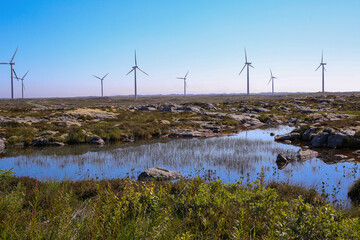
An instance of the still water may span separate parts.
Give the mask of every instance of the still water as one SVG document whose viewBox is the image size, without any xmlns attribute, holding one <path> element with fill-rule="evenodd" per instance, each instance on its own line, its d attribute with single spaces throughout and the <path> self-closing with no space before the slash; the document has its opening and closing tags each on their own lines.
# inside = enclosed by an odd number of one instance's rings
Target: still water
<svg viewBox="0 0 360 240">
<path fill-rule="evenodd" d="M 339 200 L 347 203 L 347 192 L 352 183 L 359 178 L 359 163 L 353 162 L 326 164 L 323 160 L 316 158 L 301 162 L 292 162 L 280 171 L 275 162 L 277 154 L 281 152 L 286 152 L 293 155 L 300 147 L 275 142 L 269 133 L 283 134 L 291 131 L 291 127 L 281 126 L 264 130 L 253 130 L 240 133 L 236 135 L 204 139 L 180 139 L 132 144 L 121 144 L 107 145 L 100 147 L 84 145 L 80 146 L 68 146 L 60 148 L 53 148 L 17 150 L 13 153 L 10 149 L 8 156 L 0 159 L 0 169 L 13 169 L 17 176 L 28 176 L 43 180 L 77 180 L 93 178 L 98 179 L 105 179 L 126 177 L 130 174 L 135 176 L 145 169 L 157 166 L 183 172 L 184 176 L 205 176 L 209 169 L 212 174 L 224 182 L 235 182 L 241 179 L 244 183 L 256 180 L 262 168 L 265 174 L 265 182 L 276 181 L 286 182 L 302 186 L 316 188 L 319 192 L 324 191 L 329 195 L 329 201 Z"/>
</svg>

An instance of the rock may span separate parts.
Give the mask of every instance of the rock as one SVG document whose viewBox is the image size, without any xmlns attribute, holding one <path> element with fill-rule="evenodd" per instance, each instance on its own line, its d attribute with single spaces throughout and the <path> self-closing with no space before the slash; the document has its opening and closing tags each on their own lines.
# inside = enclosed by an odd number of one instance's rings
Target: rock
<svg viewBox="0 0 360 240">
<path fill-rule="evenodd" d="M 342 160 L 349 158 L 345 155 L 339 154 L 337 154 L 333 156 L 335 160 L 339 161 Z"/>
<path fill-rule="evenodd" d="M 90 140 L 89 142 L 90 144 L 103 145 L 105 144 L 104 140 L 97 136 L 93 136 Z"/>
<path fill-rule="evenodd" d="M 160 119 L 159 124 L 170 125 L 171 124 L 170 121 L 166 120 L 161 120 Z"/>
<path fill-rule="evenodd" d="M 32 141 L 31 145 L 34 147 L 38 147 L 49 146 L 50 144 L 49 140 L 46 138 L 37 138 L 33 140 Z"/>
<path fill-rule="evenodd" d="M 152 105 L 147 105 L 149 106 L 142 106 L 138 107 L 138 110 L 147 111 L 154 111 L 158 109 L 156 107 Z"/>
<path fill-rule="evenodd" d="M 354 130 L 348 129 L 344 129 L 346 130 L 341 130 L 341 134 L 342 133 L 347 136 L 349 137 L 353 137 L 354 136 L 356 132 Z"/>
<path fill-rule="evenodd" d="M 200 108 L 196 107 L 193 107 L 187 106 L 183 108 L 184 111 L 199 112 L 200 112 Z"/>
<path fill-rule="evenodd" d="M 0 140 L 0 154 L 5 153 L 5 144 L 3 140 L 1 138 Z"/>
<path fill-rule="evenodd" d="M 341 134 L 333 134 L 329 136 L 327 142 L 327 146 L 330 147 L 334 148 L 341 147 L 343 146 L 344 136 Z"/>
<path fill-rule="evenodd" d="M 282 169 L 286 167 L 290 160 L 286 155 L 285 153 L 279 153 L 276 160 L 276 163 L 278 167 L 278 169 Z"/>
<path fill-rule="evenodd" d="M 291 144 L 293 142 L 290 140 L 284 140 L 283 143 L 287 144 Z"/>
<path fill-rule="evenodd" d="M 305 150 L 301 149 L 297 152 L 297 156 L 298 160 L 304 161 L 302 160 L 308 160 L 318 156 L 318 152 L 308 149 Z"/>
<path fill-rule="evenodd" d="M 57 131 L 47 131 L 43 133 L 40 135 L 44 137 L 45 136 L 52 136 L 58 133 Z"/>
<path fill-rule="evenodd" d="M 314 137 L 311 141 L 311 145 L 314 147 L 322 147 L 327 146 L 327 142 L 329 134 L 330 133 L 325 132 L 321 132 L 323 133 L 320 133 L 314 136 Z"/>
<path fill-rule="evenodd" d="M 357 155 L 360 155 L 360 149 L 353 152 L 353 153 Z"/>
<path fill-rule="evenodd" d="M 300 133 L 292 132 L 287 134 L 281 135 L 279 135 L 275 136 L 275 141 L 279 141 L 292 140 L 300 139 Z"/>
<path fill-rule="evenodd" d="M 61 142 L 52 142 L 51 145 L 56 147 L 60 147 L 65 146 L 65 143 Z"/>
<path fill-rule="evenodd" d="M 313 127 L 311 127 L 305 131 L 302 136 L 302 140 L 305 141 L 311 141 L 313 136 L 313 134 L 317 132 L 317 128 Z"/>
<path fill-rule="evenodd" d="M 269 112 L 271 111 L 265 108 L 259 107 L 252 109 L 257 112 Z"/>
<path fill-rule="evenodd" d="M 173 180 L 178 179 L 182 177 L 182 173 L 178 171 L 172 171 L 158 167 L 153 167 L 155 168 L 151 168 L 144 171 L 138 176 L 138 180 Z"/>
</svg>

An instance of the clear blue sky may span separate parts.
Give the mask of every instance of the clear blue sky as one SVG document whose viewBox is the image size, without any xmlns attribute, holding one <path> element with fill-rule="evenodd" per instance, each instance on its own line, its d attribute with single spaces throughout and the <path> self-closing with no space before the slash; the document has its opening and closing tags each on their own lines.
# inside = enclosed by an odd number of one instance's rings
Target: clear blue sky
<svg viewBox="0 0 360 240">
<path fill-rule="evenodd" d="M 125 76 L 134 64 L 133 53 L 136 48 L 138 55 L 138 65 L 151 76 L 139 74 L 138 81 L 138 94 L 164 94 L 183 93 L 183 81 L 175 79 L 190 70 L 188 81 L 188 92 L 193 94 L 204 93 L 244 93 L 246 89 L 246 75 L 238 75 L 244 63 L 244 48 L 246 46 L 249 60 L 253 62 L 255 69 L 251 69 L 250 92 L 262 92 L 271 91 L 271 86 L 266 84 L 270 77 L 269 68 L 272 68 L 274 75 L 278 77 L 275 87 L 277 91 L 306 91 L 315 92 L 321 90 L 321 71 L 314 72 L 320 61 L 322 48 L 327 64 L 326 91 L 360 91 L 360 0 L 337 1 L 333 0 L 301 1 L 219 1 L 200 0 L 164 1 L 94 1 L 46 0 L 22 1 L 1 1 L 0 12 L 0 62 L 9 61 L 15 49 L 19 45 L 19 50 L 15 59 L 18 76 L 30 70 L 26 80 L 26 97 L 94 96 L 100 94 L 100 81 L 90 76 L 110 73 L 104 84 L 105 95 L 124 95 L 133 94 L 133 75 Z M 0 65 L 0 98 L 10 98 L 10 66 Z M 15 82 L 15 96 L 19 97 L 21 93 L 20 83 Z"/>
</svg>

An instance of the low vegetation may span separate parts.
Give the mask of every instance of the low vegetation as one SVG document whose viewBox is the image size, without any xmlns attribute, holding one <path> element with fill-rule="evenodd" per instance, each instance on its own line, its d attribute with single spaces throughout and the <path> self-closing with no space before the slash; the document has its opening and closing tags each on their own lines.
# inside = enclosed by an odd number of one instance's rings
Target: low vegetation
<svg viewBox="0 0 360 240">
<path fill-rule="evenodd" d="M 24 177 L 13 177 L 11 171 L 1 171 L 0 176 L 0 239 L 7 239 L 200 239 L 357 239 L 360 235 L 359 218 L 350 216 L 326 203 L 314 190 L 308 190 L 283 184 L 274 183 L 266 185 L 263 181 L 263 176 L 257 181 L 245 187 L 239 182 L 232 184 L 225 184 L 219 181 L 210 181 L 198 178 L 188 180 L 184 179 L 174 183 L 166 182 L 136 181 L 130 178 L 97 181 L 93 180 L 53 182 L 40 182 L 35 179 Z"/>
</svg>

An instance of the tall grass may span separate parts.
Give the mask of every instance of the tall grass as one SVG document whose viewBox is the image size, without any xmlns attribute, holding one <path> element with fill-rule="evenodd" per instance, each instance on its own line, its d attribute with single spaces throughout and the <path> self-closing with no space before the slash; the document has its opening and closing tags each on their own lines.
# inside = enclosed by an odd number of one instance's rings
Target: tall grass
<svg viewBox="0 0 360 240">
<path fill-rule="evenodd" d="M 358 238 L 360 233 L 359 219 L 346 216 L 343 212 L 319 200 L 319 194 L 296 188 L 290 193 L 280 186 L 264 186 L 263 177 L 245 187 L 240 182 L 225 184 L 220 181 L 208 182 L 199 178 L 174 182 L 139 182 L 128 178 L 103 181 L 92 180 L 73 182 L 40 182 L 31 178 L 15 178 L 8 174 L 1 178 L 0 199 L 0 239 L 7 239 L 295 239 L 351 239 Z"/>
</svg>

